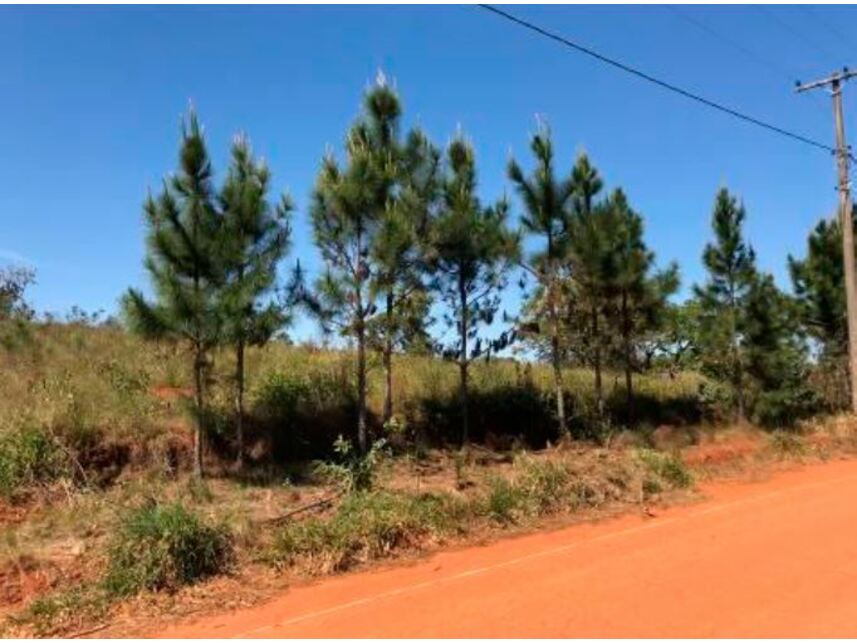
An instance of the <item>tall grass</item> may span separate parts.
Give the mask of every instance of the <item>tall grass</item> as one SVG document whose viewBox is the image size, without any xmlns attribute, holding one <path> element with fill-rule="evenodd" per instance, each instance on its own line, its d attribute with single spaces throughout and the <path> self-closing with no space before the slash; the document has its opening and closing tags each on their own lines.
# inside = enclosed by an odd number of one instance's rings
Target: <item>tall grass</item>
<svg viewBox="0 0 857 643">
<path fill-rule="evenodd" d="M 119 328 L 54 323 L 35 325 L 26 346 L 0 352 L 0 400 L 0 435 L 15 433 L 25 427 L 37 427 L 74 455 L 82 464 L 102 471 L 115 459 L 154 462 L 166 461 L 185 434 L 184 405 L 180 390 L 169 396 L 154 395 L 156 387 L 186 387 L 189 381 L 188 358 L 176 346 L 141 341 Z M 329 456 L 331 447 L 338 434 L 348 435 L 355 422 L 354 366 L 351 353 L 275 342 L 247 353 L 248 441 L 254 454 L 270 461 L 303 460 Z M 454 364 L 434 357 L 397 354 L 394 359 L 394 424 L 385 428 L 380 423 L 384 377 L 376 354 L 371 357 L 369 376 L 369 405 L 374 438 L 387 438 L 395 449 L 419 443 L 443 444 L 457 439 L 462 411 L 457 397 L 458 371 Z M 538 364 L 528 365 L 505 359 L 475 362 L 471 372 L 471 425 L 474 440 L 518 441 L 537 447 L 556 437 L 550 370 Z M 649 424 L 694 422 L 700 415 L 697 394 L 700 380 L 695 374 L 683 374 L 674 379 L 657 374 L 636 378 L 638 421 Z M 215 353 L 210 389 L 212 412 L 210 447 L 227 455 L 232 446 L 232 354 L 225 351 Z M 591 437 L 592 373 L 581 369 L 568 369 L 565 375 L 572 428 L 578 437 Z M 607 375 L 608 407 L 614 426 L 623 424 L 624 391 L 618 377 Z"/>
<path fill-rule="evenodd" d="M 165 505 L 151 504 L 132 511 L 124 517 L 110 547 L 108 572 L 104 580 L 104 587 L 111 595 L 124 596 L 143 590 L 173 590 L 225 571 L 232 559 L 232 546 L 229 533 L 223 527 L 207 525 L 180 503 Z"/>
</svg>

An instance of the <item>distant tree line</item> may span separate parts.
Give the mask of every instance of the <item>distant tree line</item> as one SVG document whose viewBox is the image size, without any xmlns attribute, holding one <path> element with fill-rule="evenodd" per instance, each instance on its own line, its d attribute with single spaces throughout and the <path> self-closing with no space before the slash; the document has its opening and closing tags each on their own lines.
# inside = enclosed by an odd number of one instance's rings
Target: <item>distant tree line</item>
<svg viewBox="0 0 857 643">
<path fill-rule="evenodd" d="M 737 419 L 773 425 L 787 424 L 823 408 L 838 408 L 848 385 L 844 369 L 845 323 L 838 224 L 823 220 L 810 235 L 806 259 L 788 258 L 795 294 L 781 293 L 771 276 L 759 270 L 743 231 L 747 211 L 725 187 L 716 194 L 712 217 L 713 238 L 701 257 L 709 276 L 683 304 L 671 302 L 680 285 L 678 265 L 659 266 L 644 236 L 644 219 L 620 188 L 605 192 L 603 179 L 584 153 L 566 170 L 556 161 L 550 129 L 541 124 L 531 139 L 532 165 L 527 171 L 517 159 L 510 160 L 507 173 L 518 199 L 520 227 L 511 222 L 512 203 L 503 198 L 486 202 L 480 197 L 474 146 L 460 133 L 442 150 L 422 131 L 404 128 L 400 97 L 382 77 L 366 93 L 361 114 L 345 136 L 343 156 L 329 153 L 322 159 L 308 214 L 324 270 L 309 284 L 298 263 L 286 283 L 279 282 L 277 269 L 289 252 L 293 206 L 288 196 L 272 198 L 269 171 L 243 136 L 235 138 L 225 179 L 217 185 L 198 116 L 191 112 L 183 126 L 177 171 L 143 204 L 148 230 L 146 264 L 155 293 L 152 301 L 133 288 L 122 298 L 127 325 L 144 336 L 184 342 L 192 367 L 196 425 L 194 459 L 196 473 L 201 475 L 212 350 L 227 345 L 235 352 L 234 394 L 237 467 L 243 466 L 244 352 L 247 346 L 263 344 L 287 325 L 298 306 L 314 315 L 325 330 L 347 338 L 355 349 L 356 423 L 353 436 L 360 451 L 369 449 L 371 430 L 367 407 L 367 352 L 378 352 L 385 373 L 383 424 L 393 422 L 394 353 L 404 351 L 433 351 L 459 365 L 462 444 L 469 440 L 468 369 L 472 360 L 493 355 L 516 341 L 552 366 L 557 439 L 570 438 L 564 368 L 577 364 L 593 369 L 594 405 L 589 414 L 594 425 L 605 422 L 604 371 L 623 373 L 628 426 L 634 423 L 634 375 L 652 368 L 700 370 L 711 379 L 702 395 Z M 524 300 L 509 329 L 492 337 L 487 332 L 500 313 L 500 297 L 515 275 L 521 275 Z M 445 343 L 431 337 L 433 322 L 444 322 L 453 337 Z"/>
</svg>

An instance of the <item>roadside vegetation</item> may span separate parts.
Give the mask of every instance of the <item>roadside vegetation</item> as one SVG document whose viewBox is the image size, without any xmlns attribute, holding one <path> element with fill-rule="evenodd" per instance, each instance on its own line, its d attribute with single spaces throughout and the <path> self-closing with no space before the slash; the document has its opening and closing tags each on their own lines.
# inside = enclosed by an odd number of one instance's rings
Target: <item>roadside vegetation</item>
<svg viewBox="0 0 857 643">
<path fill-rule="evenodd" d="M 711 239 L 701 254 L 707 276 L 679 303 L 680 267 L 660 261 L 645 239 L 645 219 L 622 188 L 610 185 L 584 153 L 568 164 L 556 157 L 549 127 L 541 122 L 531 140 L 532 158 L 509 161 L 510 198 L 481 194 L 475 145 L 459 132 L 443 150 L 418 128 L 407 128 L 397 92 L 382 77 L 367 91 L 362 112 L 344 137 L 343 151 L 323 157 L 308 212 L 296 212 L 244 135 L 235 139 L 225 172 L 217 173 L 197 114 L 189 113 L 181 133 L 177 169 L 144 203 L 148 289 L 130 288 L 113 317 L 74 309 L 64 318 L 34 312 L 26 301 L 35 273 L 17 266 L 0 270 L 0 615 L 3 634 L 72 635 L 114 625 L 127 606 L 153 619 L 189 601 L 206 610 L 225 600 L 253 600 L 295 578 L 344 572 L 372 562 L 535 527 L 690 500 L 697 481 L 779 463 L 854 453 L 857 431 L 841 413 L 849 400 L 839 229 L 826 220 L 811 231 L 805 258 L 787 258 L 794 292 L 786 294 L 759 266 L 743 229 L 748 213 L 739 197 L 722 188 L 714 197 Z M 323 266 L 310 280 L 291 241 L 292 224 L 306 216 Z M 288 333 L 297 314 L 312 316 L 323 332 L 322 341 L 295 343 Z M 519 310 L 506 310 L 504 294 L 514 287 L 523 293 Z"/>
</svg>

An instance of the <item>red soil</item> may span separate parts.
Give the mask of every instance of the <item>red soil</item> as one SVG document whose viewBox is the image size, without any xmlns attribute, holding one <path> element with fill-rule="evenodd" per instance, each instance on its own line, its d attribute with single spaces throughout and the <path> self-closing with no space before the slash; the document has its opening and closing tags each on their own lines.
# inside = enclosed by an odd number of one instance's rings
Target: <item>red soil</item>
<svg viewBox="0 0 857 643">
<path fill-rule="evenodd" d="M 441 553 L 412 566 L 349 575 L 294 589 L 266 605 L 182 625 L 163 633 L 170 637 L 795 637 L 857 637 L 857 502 L 857 461 L 843 461 L 783 473 L 770 480 L 753 484 L 724 483 L 705 488 L 709 502 L 664 510 L 653 518 L 637 515 L 502 541 L 488 546 Z"/>
<path fill-rule="evenodd" d="M 752 455 L 760 449 L 761 445 L 759 440 L 744 436 L 739 436 L 720 442 L 714 442 L 704 443 L 683 449 L 682 460 L 690 465 L 706 465 L 726 463 Z"/>
<path fill-rule="evenodd" d="M 159 385 L 152 387 L 151 392 L 154 397 L 166 401 L 172 401 L 185 398 L 189 398 L 193 395 L 190 389 L 165 385 Z"/>
</svg>

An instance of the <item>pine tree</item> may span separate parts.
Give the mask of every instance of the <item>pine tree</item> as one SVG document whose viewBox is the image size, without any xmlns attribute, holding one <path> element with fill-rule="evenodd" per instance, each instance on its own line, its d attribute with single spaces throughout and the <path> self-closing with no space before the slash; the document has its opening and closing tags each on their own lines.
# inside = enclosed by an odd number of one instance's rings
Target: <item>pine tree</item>
<svg viewBox="0 0 857 643">
<path fill-rule="evenodd" d="M 723 187 L 717 194 L 712 219 L 712 225 L 715 236 L 714 242 L 706 246 L 703 255 L 703 262 L 709 274 L 708 282 L 703 286 L 695 286 L 695 293 L 700 302 L 703 314 L 701 332 L 703 365 L 712 375 L 730 382 L 735 400 L 735 410 L 738 421 L 743 421 L 746 417 L 745 380 L 746 357 L 742 345 L 742 336 L 745 331 L 747 297 L 756 277 L 755 253 L 743 238 L 743 224 L 746 217 L 745 208 Z"/>
<path fill-rule="evenodd" d="M 775 427 L 791 426 L 799 419 L 810 416 L 817 410 L 819 402 L 815 393 L 808 385 L 808 367 L 806 346 L 800 335 L 798 323 L 798 308 L 795 301 L 780 291 L 769 274 L 760 274 L 754 279 L 747 295 L 743 342 L 746 359 L 746 371 L 755 391 L 752 407 L 753 419 L 759 424 Z"/>
<path fill-rule="evenodd" d="M 602 377 L 603 355 L 605 347 L 604 320 L 609 299 L 609 283 L 611 276 L 609 237 L 609 208 L 595 200 L 603 185 L 602 179 L 585 154 L 580 154 L 572 171 L 572 184 L 573 188 L 572 211 L 569 220 L 569 245 L 567 259 L 574 289 L 568 301 L 569 325 L 575 328 L 587 347 L 587 358 L 593 369 L 596 410 L 599 419 L 604 417 L 604 398 Z"/>
<path fill-rule="evenodd" d="M 271 294 L 276 284 L 277 266 L 288 250 L 290 238 L 290 216 L 293 206 L 289 198 L 284 195 L 274 208 L 268 200 L 270 177 L 267 167 L 253 158 L 248 140 L 241 135 L 232 145 L 232 163 L 220 194 L 220 203 L 223 215 L 223 236 L 226 282 L 221 296 L 225 326 L 225 338 L 234 347 L 236 359 L 234 389 L 236 432 L 236 466 L 240 471 L 244 462 L 244 426 L 245 350 L 247 346 L 261 346 L 289 321 L 289 313 L 277 302 L 263 299 Z"/>
<path fill-rule="evenodd" d="M 632 372 L 637 369 L 636 358 L 638 343 L 646 333 L 658 328 L 664 322 L 669 298 L 679 287 L 678 268 L 674 263 L 661 272 L 654 272 L 655 255 L 647 246 L 643 238 L 643 218 L 631 209 L 623 192 L 617 188 L 608 199 L 607 230 L 609 255 L 605 261 L 611 266 L 612 283 L 606 285 L 616 299 L 612 309 L 612 322 L 619 340 L 621 359 L 625 376 L 627 399 L 627 413 L 629 420 L 633 420 L 633 391 Z"/>
<path fill-rule="evenodd" d="M 524 232 L 542 239 L 544 246 L 521 262 L 527 273 L 536 280 L 537 288 L 530 298 L 527 312 L 539 334 L 548 337 L 550 342 L 550 359 L 553 372 L 557 414 L 558 432 L 561 437 L 568 437 L 569 431 L 566 420 L 562 371 L 563 301 L 567 296 L 564 279 L 568 237 L 568 213 L 574 187 L 570 176 L 563 179 L 557 178 L 554 166 L 554 153 L 549 128 L 542 126 L 532 138 L 530 146 L 536 161 L 536 166 L 529 178 L 513 158 L 509 163 L 508 174 L 518 192 L 525 209 L 521 219 Z"/>
<path fill-rule="evenodd" d="M 817 342 L 819 349 L 817 374 L 822 380 L 828 403 L 832 408 L 846 408 L 849 402 L 849 377 L 847 363 L 847 324 L 842 253 L 842 242 L 841 227 L 838 218 L 820 221 L 808 236 L 806 257 L 800 261 L 789 255 L 788 260 L 791 277 L 798 305 L 799 318 L 804 331 Z"/>
<path fill-rule="evenodd" d="M 212 184 L 212 169 L 202 131 L 195 113 L 191 112 L 182 128 L 178 173 L 165 182 L 159 197 L 150 196 L 145 200 L 144 209 L 148 230 L 145 266 L 150 276 L 156 297 L 156 302 L 148 302 L 141 292 L 131 288 L 123 298 L 123 308 L 130 327 L 141 335 L 151 338 L 167 338 L 184 342 L 190 350 L 194 384 L 194 413 L 196 422 L 194 440 L 194 474 L 201 478 L 203 471 L 202 456 L 207 409 L 206 402 L 206 382 L 210 365 L 209 352 L 220 341 L 222 324 L 218 297 L 224 282 L 221 241 L 222 218 L 217 209 L 215 191 Z"/>
<path fill-rule="evenodd" d="M 381 171 L 388 173 L 390 180 L 376 235 L 371 246 L 371 255 L 375 269 L 371 286 L 380 294 L 383 309 L 372 321 L 371 329 L 380 347 L 385 377 L 383 420 L 386 425 L 393 416 L 393 378 L 392 355 L 397 344 L 404 347 L 425 342 L 426 335 L 424 323 L 428 315 L 429 297 L 423 282 L 424 264 L 424 250 L 422 241 L 426 234 L 430 213 L 436 201 L 439 154 L 422 132 L 413 129 L 403 143 L 394 135 L 398 128 L 395 122 L 390 124 L 391 135 L 375 138 L 372 148 Z M 384 96 L 388 106 L 397 105 L 395 94 L 383 84 L 373 92 L 373 96 Z M 384 110 L 376 109 L 380 121 Z"/>
<path fill-rule="evenodd" d="M 460 373 L 459 396 L 463 416 L 461 442 L 465 445 L 469 439 L 469 407 L 468 368 L 471 360 L 483 352 L 483 343 L 479 335 L 480 325 L 491 324 L 499 307 L 499 292 L 506 283 L 508 269 L 519 257 L 519 239 L 506 225 L 508 205 L 503 200 L 492 206 L 483 206 L 477 194 L 475 157 L 472 146 L 460 136 L 451 142 L 447 151 L 448 167 L 442 186 L 443 205 L 430 230 L 429 264 L 433 273 L 433 285 L 448 309 L 447 324 L 456 329 L 458 336 L 456 344 L 448 353 L 457 359 Z"/>
<path fill-rule="evenodd" d="M 379 160 L 379 141 L 383 144 L 393 136 L 394 124 L 399 115 L 398 103 L 383 83 L 365 95 L 363 115 L 349 132 L 345 142 L 346 160 L 343 166 L 329 153 L 324 159 L 314 189 L 311 218 L 315 241 L 327 269 L 316 283 L 313 308 L 326 329 L 334 327 L 356 343 L 357 415 L 357 441 L 360 452 L 368 451 L 367 365 L 366 353 L 371 319 L 377 312 L 378 286 L 373 281 L 378 275 L 372 254 L 395 177 Z"/>
<path fill-rule="evenodd" d="M 834 355 L 844 354 L 847 346 L 847 327 L 845 309 L 844 276 L 842 264 L 842 242 L 841 227 L 837 218 L 829 221 L 821 220 L 807 238 L 807 256 L 801 261 L 789 255 L 788 262 L 791 276 L 797 298 L 801 305 L 801 317 L 809 333 L 820 342 L 825 352 Z"/>
</svg>

